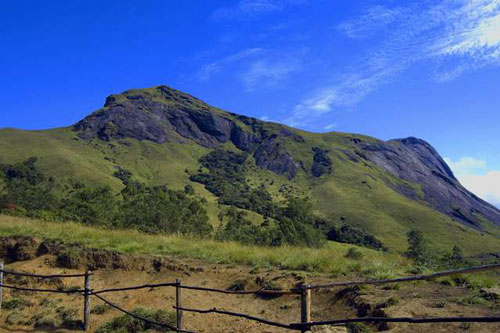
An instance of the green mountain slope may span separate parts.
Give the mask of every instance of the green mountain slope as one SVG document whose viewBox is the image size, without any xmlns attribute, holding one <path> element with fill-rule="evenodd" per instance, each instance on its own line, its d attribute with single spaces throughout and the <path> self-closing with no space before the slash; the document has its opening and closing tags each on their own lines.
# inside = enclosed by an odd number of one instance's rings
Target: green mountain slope
<svg viewBox="0 0 500 333">
<path fill-rule="evenodd" d="M 214 108 L 191 96 L 164 86 L 145 89 L 130 90 L 107 98 L 105 106 L 71 127 L 39 131 L 27 131 L 12 129 L 0 129 L 0 165 L 20 162 L 31 156 L 38 156 L 37 166 L 46 174 L 54 177 L 56 189 L 61 190 L 71 182 L 79 181 L 92 186 L 109 185 L 116 193 L 124 187 L 121 180 L 114 176 L 117 170 L 125 170 L 131 173 L 134 180 L 151 185 L 165 184 L 174 189 L 183 189 L 186 184 L 191 184 L 199 195 L 207 199 L 206 205 L 212 225 L 219 225 L 218 214 L 229 204 L 235 203 L 231 188 L 218 192 L 209 186 L 207 179 L 222 181 L 228 176 L 210 168 L 210 164 L 203 164 L 203 158 L 216 151 L 230 151 L 241 157 L 242 185 L 238 190 L 245 195 L 262 188 L 266 189 L 277 204 L 292 196 L 308 197 L 316 214 L 326 220 L 358 227 L 380 239 L 389 248 L 403 251 L 406 247 L 406 231 L 415 228 L 422 230 L 433 248 L 439 251 L 449 251 L 453 245 L 459 245 L 470 254 L 500 252 L 500 211 L 471 194 L 460 185 L 436 151 L 424 141 L 412 138 L 386 142 L 360 135 L 340 133 L 311 133 L 230 113 Z M 249 212 L 251 220 L 258 224 L 264 220 L 263 213 L 245 198 L 236 206 Z"/>
</svg>

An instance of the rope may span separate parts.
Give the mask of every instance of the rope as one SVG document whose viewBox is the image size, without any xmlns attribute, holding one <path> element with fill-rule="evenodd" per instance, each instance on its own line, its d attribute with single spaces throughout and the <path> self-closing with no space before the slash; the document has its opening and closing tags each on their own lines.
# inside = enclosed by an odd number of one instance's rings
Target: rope
<svg viewBox="0 0 500 333">
<path fill-rule="evenodd" d="M 158 327 L 166 328 L 173 331 L 190 333 L 194 333 L 196 332 L 185 330 L 179 329 L 173 326 L 163 323 L 155 322 L 148 319 L 135 314 L 124 309 L 109 301 L 98 295 L 94 294 L 94 296 L 115 309 L 137 319 Z"/>
<path fill-rule="evenodd" d="M 81 277 L 85 277 L 85 274 L 68 274 L 48 275 L 43 275 L 27 273 L 16 272 L 7 270 L 0 269 L 0 273 L 1 272 L 8 275 L 23 276 L 28 277 L 32 277 L 45 279 L 60 278 L 68 278 Z M 87 274 L 92 275 L 92 272 Z"/>
<path fill-rule="evenodd" d="M 194 312 L 202 314 L 208 314 L 213 313 L 222 314 L 230 316 L 243 318 L 254 321 L 262 323 L 268 325 L 287 329 L 300 330 L 300 328 L 294 327 L 291 325 L 272 321 L 244 314 L 228 311 L 223 310 L 219 310 L 215 308 L 205 310 L 176 307 L 174 306 L 173 308 L 183 311 L 190 312 Z"/>
<path fill-rule="evenodd" d="M 416 281 L 421 280 L 429 280 L 434 278 L 452 275 L 469 273 L 474 272 L 490 270 L 495 269 L 500 269 L 500 264 L 492 264 L 490 265 L 471 267 L 454 270 L 443 271 L 427 275 L 415 276 L 399 278 L 392 279 L 372 280 L 357 281 L 341 282 L 334 282 L 322 284 L 305 286 L 305 289 L 313 289 L 326 288 L 340 286 L 367 285 L 368 284 L 382 284 L 402 282 Z"/>
</svg>

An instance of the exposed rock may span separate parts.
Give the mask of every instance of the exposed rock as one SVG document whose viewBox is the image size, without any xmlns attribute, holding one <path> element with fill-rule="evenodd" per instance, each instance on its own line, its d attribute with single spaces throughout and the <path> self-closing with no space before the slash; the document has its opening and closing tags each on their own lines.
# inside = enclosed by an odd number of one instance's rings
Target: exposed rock
<svg viewBox="0 0 500 333">
<path fill-rule="evenodd" d="M 324 150 L 318 147 L 313 147 L 312 149 L 314 153 L 313 159 L 313 163 L 311 171 L 314 176 L 317 177 L 321 177 L 322 175 L 331 173 L 332 169 L 332 163 L 330 159 L 327 154 L 329 152 L 326 150 Z"/>
<path fill-rule="evenodd" d="M 291 179 L 296 176 L 299 166 L 294 161 L 291 155 L 285 150 L 280 142 L 275 140 L 270 139 L 256 150 L 254 155 L 256 163 L 259 167 L 267 169 L 272 171 L 278 174 L 283 174 L 287 175 L 289 179 Z"/>
<path fill-rule="evenodd" d="M 103 109 L 96 111 L 73 126 L 73 130 L 78 132 L 78 136 L 84 139 L 97 138 L 107 141 L 114 139 L 133 138 L 139 140 L 148 140 L 158 143 L 162 143 L 166 141 L 178 141 L 183 138 L 193 140 L 206 147 L 216 147 L 223 143 L 231 141 L 239 148 L 246 151 L 251 150 L 259 139 L 252 133 L 247 133 L 237 126 L 234 121 L 221 112 L 216 111 L 203 102 L 189 95 L 164 86 L 160 86 L 150 90 L 130 91 L 108 97 Z"/>
<path fill-rule="evenodd" d="M 455 177 L 452 171 L 434 148 L 426 142 L 416 138 L 410 138 L 387 141 L 368 142 L 357 139 L 353 141 L 357 147 L 356 154 L 382 168 L 397 177 L 420 185 L 425 195 L 425 199 L 431 207 L 454 218 L 467 225 L 479 229 L 483 228 L 476 214 L 480 214 L 500 227 L 500 211 L 488 203 L 482 200 L 464 188 Z M 395 190 L 412 199 L 416 199 L 415 193 L 406 187 L 398 186 L 392 186 Z"/>
<path fill-rule="evenodd" d="M 289 138 L 300 143 L 305 142 L 304 138 L 283 126 L 271 131 L 265 129 L 262 121 L 252 118 L 219 111 L 192 96 L 164 86 L 150 89 L 125 91 L 124 94 L 108 96 L 104 108 L 93 113 L 73 126 L 73 130 L 77 132 L 79 137 L 85 139 L 96 138 L 107 141 L 114 139 L 132 138 L 139 140 L 148 140 L 159 144 L 169 141 L 182 142 L 186 140 L 193 140 L 201 145 L 211 148 L 217 148 L 227 142 L 231 142 L 242 151 L 254 152 L 258 166 L 292 178 L 296 175 L 298 168 L 290 153 L 276 141 L 280 138 Z M 236 119 L 251 127 L 243 128 L 239 126 Z"/>
</svg>

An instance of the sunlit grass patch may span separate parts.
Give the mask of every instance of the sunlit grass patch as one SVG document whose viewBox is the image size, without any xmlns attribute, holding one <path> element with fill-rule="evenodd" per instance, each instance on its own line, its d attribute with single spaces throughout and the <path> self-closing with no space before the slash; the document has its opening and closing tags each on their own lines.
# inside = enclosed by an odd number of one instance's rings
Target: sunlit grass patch
<svg viewBox="0 0 500 333">
<path fill-rule="evenodd" d="M 406 259 L 395 253 L 388 253 L 341 243 L 329 242 L 322 248 L 310 248 L 290 246 L 272 247 L 243 245 L 235 242 L 222 242 L 206 239 L 188 238 L 176 235 L 151 235 L 132 230 L 113 230 L 86 226 L 70 222 L 60 223 L 0 215 L 0 236 L 32 236 L 47 239 L 51 239 L 80 244 L 88 247 L 109 250 L 129 254 L 161 255 L 179 258 L 199 259 L 214 263 L 250 265 L 261 268 L 270 268 L 329 273 L 340 275 L 350 273 L 360 273 L 365 272 L 369 276 L 391 276 L 405 273 L 410 265 Z M 353 247 L 363 255 L 361 259 L 352 259 L 344 257 L 348 250 Z"/>
</svg>

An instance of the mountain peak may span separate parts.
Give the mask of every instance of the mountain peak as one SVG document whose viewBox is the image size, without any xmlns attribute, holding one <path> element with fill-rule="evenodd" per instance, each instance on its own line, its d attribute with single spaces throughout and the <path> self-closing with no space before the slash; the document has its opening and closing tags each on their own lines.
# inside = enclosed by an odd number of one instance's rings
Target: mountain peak
<svg viewBox="0 0 500 333">
<path fill-rule="evenodd" d="M 210 106 L 197 98 L 184 92 L 175 89 L 165 85 L 160 85 L 149 88 L 133 89 L 127 90 L 119 94 L 114 94 L 107 97 L 105 102 L 104 107 L 110 107 L 118 103 L 124 102 L 128 100 L 131 101 L 135 100 L 142 101 L 151 100 L 162 101 L 168 103 L 176 103 L 190 105 L 195 105 L 202 107 L 210 108 Z"/>
</svg>

